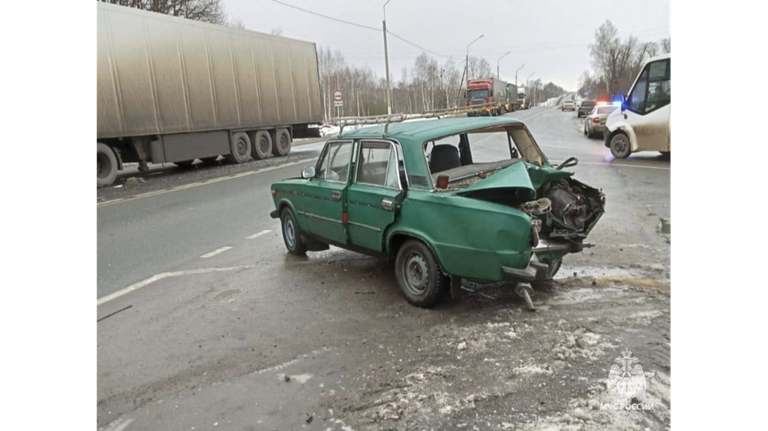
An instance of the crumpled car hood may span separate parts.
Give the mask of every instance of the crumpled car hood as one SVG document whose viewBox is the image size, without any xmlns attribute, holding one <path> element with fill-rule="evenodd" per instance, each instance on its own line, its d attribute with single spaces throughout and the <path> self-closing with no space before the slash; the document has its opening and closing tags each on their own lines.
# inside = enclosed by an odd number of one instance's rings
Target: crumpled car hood
<svg viewBox="0 0 768 431">
<path fill-rule="evenodd" d="M 517 189 L 527 199 L 534 199 L 536 195 L 536 191 L 530 177 L 525 163 L 516 163 L 495 173 L 492 175 L 476 183 L 457 192 L 456 195 L 467 195 L 482 191 L 505 189 Z"/>
</svg>

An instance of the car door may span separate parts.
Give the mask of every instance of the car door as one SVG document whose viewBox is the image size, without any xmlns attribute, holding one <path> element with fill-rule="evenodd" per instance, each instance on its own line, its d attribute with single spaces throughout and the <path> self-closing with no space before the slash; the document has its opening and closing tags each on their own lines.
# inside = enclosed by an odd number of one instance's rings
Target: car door
<svg viewBox="0 0 768 431">
<path fill-rule="evenodd" d="M 403 194 L 403 190 L 399 173 L 399 166 L 400 154 L 394 142 L 387 140 L 362 140 L 358 146 L 358 151 L 355 176 L 347 191 L 348 231 L 350 243 L 355 246 L 378 252 L 384 251 L 384 234 L 387 227 L 394 222 Z"/>
<path fill-rule="evenodd" d="M 663 59 L 646 64 L 627 99 L 627 103 L 623 112 L 626 122 L 633 130 L 635 139 L 633 151 L 669 151 L 671 86 L 670 59 Z"/>
<path fill-rule="evenodd" d="M 315 176 L 307 183 L 304 199 L 304 209 L 303 214 L 310 234 L 320 239 L 324 239 L 331 243 L 346 244 L 343 221 L 343 198 L 349 179 L 349 174 L 353 149 L 353 140 L 335 140 L 327 143 L 319 160 Z"/>
</svg>

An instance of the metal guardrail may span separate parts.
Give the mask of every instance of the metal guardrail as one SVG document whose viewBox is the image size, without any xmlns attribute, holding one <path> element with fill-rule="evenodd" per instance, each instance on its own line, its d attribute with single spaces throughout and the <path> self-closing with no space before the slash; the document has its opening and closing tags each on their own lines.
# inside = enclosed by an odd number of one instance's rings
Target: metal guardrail
<svg viewBox="0 0 768 431">
<path fill-rule="evenodd" d="M 402 113 L 387 115 L 352 117 L 342 117 L 335 120 L 332 124 L 340 126 L 338 137 L 340 138 L 343 132 L 344 126 L 357 125 L 367 125 L 386 124 L 382 138 L 386 138 L 389 124 L 403 122 L 407 120 L 419 119 L 438 118 L 485 111 L 489 109 L 497 109 L 501 106 L 499 102 L 494 102 L 481 105 L 475 105 L 467 107 L 460 107 L 426 111 L 419 114 L 402 114 Z"/>
</svg>

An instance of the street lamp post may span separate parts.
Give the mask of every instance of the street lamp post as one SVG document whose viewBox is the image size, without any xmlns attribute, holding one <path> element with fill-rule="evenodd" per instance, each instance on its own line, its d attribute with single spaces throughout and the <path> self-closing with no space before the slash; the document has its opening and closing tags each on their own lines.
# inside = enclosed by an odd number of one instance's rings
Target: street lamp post
<svg viewBox="0 0 768 431">
<path fill-rule="evenodd" d="M 524 68 L 525 66 L 525 64 L 524 64 L 516 70 L 515 75 L 515 84 L 516 88 L 518 84 L 518 78 L 517 80 L 518 74 L 518 72 Z"/>
<path fill-rule="evenodd" d="M 469 47 L 473 44 L 479 40 L 484 37 L 484 35 L 480 35 L 480 36 L 467 45 L 466 53 L 465 72 L 466 79 L 467 81 L 470 79 L 468 73 L 468 59 Z"/>
<path fill-rule="evenodd" d="M 497 61 L 497 79 L 501 80 L 500 79 L 500 60 L 504 58 L 506 56 L 512 52 L 510 51 L 508 51 L 508 52 L 501 56 Z"/>
<path fill-rule="evenodd" d="M 388 58 L 387 34 L 386 19 L 386 5 L 392 0 L 387 0 L 383 6 L 383 33 L 384 39 L 385 61 L 387 92 L 387 111 L 388 115 L 392 115 L 391 98 L 391 93 L 390 76 Z"/>
</svg>

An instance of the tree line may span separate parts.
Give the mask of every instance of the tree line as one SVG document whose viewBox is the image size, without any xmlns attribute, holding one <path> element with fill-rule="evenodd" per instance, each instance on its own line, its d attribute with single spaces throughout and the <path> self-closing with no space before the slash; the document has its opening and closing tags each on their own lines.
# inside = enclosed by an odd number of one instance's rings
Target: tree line
<svg viewBox="0 0 768 431">
<path fill-rule="evenodd" d="M 579 81 L 580 87 L 578 91 L 581 96 L 590 99 L 607 98 L 615 100 L 628 92 L 644 62 L 650 58 L 671 52 L 671 38 L 665 38 L 655 42 L 653 41 L 642 42 L 632 35 L 622 40 L 618 35 L 618 30 L 610 21 L 606 21 L 595 32 L 595 41 L 589 46 L 593 72 L 585 71 Z"/>
</svg>

